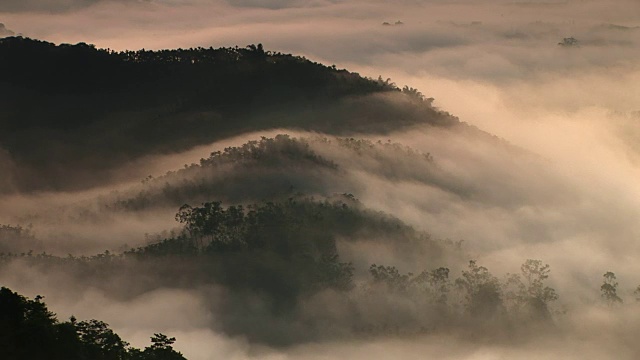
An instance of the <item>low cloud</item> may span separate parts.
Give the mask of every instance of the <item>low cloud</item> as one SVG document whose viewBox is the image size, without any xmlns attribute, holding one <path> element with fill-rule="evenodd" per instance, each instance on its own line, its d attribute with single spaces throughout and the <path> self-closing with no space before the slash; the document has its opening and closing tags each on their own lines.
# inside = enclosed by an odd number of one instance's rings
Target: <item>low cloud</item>
<svg viewBox="0 0 640 360">
<path fill-rule="evenodd" d="M 1 8 L 3 21 L 26 35 L 59 42 L 88 42 L 113 49 L 238 45 L 262 42 L 268 50 L 291 52 L 377 78 L 379 74 L 401 85 L 409 85 L 436 99 L 434 104 L 498 138 L 462 127 L 453 129 L 417 128 L 388 135 L 354 134 L 355 138 L 397 142 L 434 157 L 433 165 L 419 165 L 413 158 L 391 152 L 359 157 L 329 144 L 313 143 L 314 150 L 337 163 L 342 172 L 334 177 L 321 173 L 323 181 L 305 183 L 319 195 L 352 192 L 366 207 L 387 212 L 436 238 L 461 240 L 469 258 L 476 258 L 496 275 L 517 271 L 523 260 L 538 257 L 551 265 L 550 283 L 561 294 L 557 310 L 568 309 L 567 315 L 557 317 L 558 332 L 515 344 L 487 345 L 443 335 L 358 341 L 310 343 L 277 350 L 257 346 L 240 337 L 230 337 L 199 321 L 217 316 L 201 303 L 207 291 L 161 289 L 126 302 L 80 288 L 72 298 L 51 290 L 51 308 L 64 315 L 76 308 L 113 324 L 125 339 L 146 344 L 151 329 L 160 328 L 178 337 L 177 347 L 192 359 L 231 358 L 316 359 L 325 357 L 382 359 L 432 356 L 447 359 L 560 357 L 635 359 L 640 351 L 631 336 L 637 333 L 637 310 L 632 304 L 613 310 L 601 306 L 599 288 L 604 271 L 615 271 L 626 303 L 634 303 L 633 289 L 640 283 L 638 257 L 639 162 L 637 86 L 640 74 L 636 59 L 640 54 L 639 6 L 633 1 L 457 1 L 386 2 L 356 1 L 214 1 L 126 3 L 121 2 L 69 3 L 54 14 L 41 14 L 33 1 Z M 92 235 L 96 223 L 66 224 L 71 241 L 60 249 L 71 249 L 87 241 L 86 251 L 144 241 L 143 232 L 174 227 L 173 209 L 166 208 L 138 216 L 114 215 L 101 236 Z M 152 159 L 147 172 L 157 175 L 205 157 L 213 149 L 283 132 L 296 134 L 284 128 L 258 134 L 250 134 L 179 155 Z M 69 194 L 50 194 L 3 201 L 2 215 L 16 223 L 15 210 L 28 222 L 27 214 L 47 208 L 56 209 Z M 389 254 L 373 245 L 359 247 L 343 243 L 341 248 L 346 257 L 361 265 L 376 258 L 414 272 L 422 264 Z M 150 312 L 161 312 L 172 298 L 190 323 L 146 323 L 141 303 L 151 303 Z M 28 278 L 3 275 L 3 282 L 30 295 L 50 289 L 43 279 L 51 279 L 52 274 L 38 274 Z M 50 220 L 48 228 L 34 220 L 35 230 L 45 234 L 60 232 L 59 223 Z M 95 196 L 111 191 L 108 187 L 77 198 L 95 205 Z M 578 46 L 564 48 L 557 43 L 574 36 Z M 0 155 L 0 165 L 10 169 L 10 157 Z M 384 27 L 381 23 L 401 20 L 404 26 Z M 93 303 L 102 304 L 103 312 L 92 313 Z M 11 187 L 11 180 L 0 180 L 0 186 Z M 276 179 L 290 179 L 292 174 L 280 174 Z M 311 138 L 318 134 L 296 133 Z M 127 187 L 116 188 L 126 195 Z"/>
</svg>

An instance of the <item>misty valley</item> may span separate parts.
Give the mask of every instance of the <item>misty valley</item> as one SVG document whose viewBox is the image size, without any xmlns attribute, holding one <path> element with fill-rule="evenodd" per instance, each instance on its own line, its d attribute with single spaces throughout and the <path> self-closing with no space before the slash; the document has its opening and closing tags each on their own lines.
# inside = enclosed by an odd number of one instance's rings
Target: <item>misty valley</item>
<svg viewBox="0 0 640 360">
<path fill-rule="evenodd" d="M 640 285 L 636 193 L 597 177 L 592 162 L 576 162 L 568 155 L 554 157 L 474 125 L 440 108 L 424 89 L 398 85 L 389 78 L 368 76 L 257 45 L 159 50 L 112 50 L 81 42 L 74 45 L 37 40 L 7 31 L 0 40 L 0 239 L 0 359 L 130 360 L 231 359 L 479 359 L 528 358 L 633 359 L 640 357 Z M 631 165 L 610 166 L 612 173 L 635 174 L 636 152 L 629 147 L 635 132 L 615 147 Z M 592 161 L 598 165 L 611 154 L 594 145 Z M 411 18 L 400 26 L 386 26 L 384 31 L 408 31 Z M 555 146 L 571 140 L 545 135 L 541 137 Z M 581 51 L 577 44 L 555 46 L 554 51 Z M 518 108 L 516 101 L 496 109 Z"/>
</svg>

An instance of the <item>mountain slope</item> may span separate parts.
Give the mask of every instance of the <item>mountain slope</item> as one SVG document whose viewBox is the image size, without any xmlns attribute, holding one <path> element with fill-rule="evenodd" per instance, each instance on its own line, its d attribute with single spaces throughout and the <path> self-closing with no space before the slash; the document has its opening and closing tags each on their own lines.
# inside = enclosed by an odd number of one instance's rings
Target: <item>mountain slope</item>
<svg viewBox="0 0 640 360">
<path fill-rule="evenodd" d="M 416 91 L 403 91 L 385 81 L 363 78 L 357 74 L 311 62 L 301 57 L 265 51 L 261 45 L 236 48 L 111 52 L 82 43 L 74 45 L 59 45 L 18 37 L 0 38 L 0 68 L 11 69 L 0 82 L 0 167 L 10 170 L 0 186 L 0 191 L 59 190 L 87 188 L 128 177 L 115 171 L 123 164 L 146 155 L 175 152 L 245 132 L 282 127 L 335 134 L 368 133 L 385 133 L 418 124 L 449 126 L 458 122 L 456 118 L 437 110 Z"/>
</svg>

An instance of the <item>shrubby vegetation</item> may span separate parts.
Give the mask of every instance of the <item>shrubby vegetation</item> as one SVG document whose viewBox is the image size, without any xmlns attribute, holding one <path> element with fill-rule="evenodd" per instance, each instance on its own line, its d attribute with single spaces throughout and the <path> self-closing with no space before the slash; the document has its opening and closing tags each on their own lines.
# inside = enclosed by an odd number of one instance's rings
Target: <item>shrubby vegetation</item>
<svg viewBox="0 0 640 360">
<path fill-rule="evenodd" d="M 23 360 L 44 359 L 57 360 L 185 360 L 183 356 L 172 348 L 175 339 L 160 333 L 154 335 L 151 339 L 152 344 L 143 350 L 132 347 L 112 330 L 107 323 L 97 320 L 79 321 L 73 316 L 67 321 L 61 322 L 57 319 L 55 314 L 48 309 L 41 296 L 37 296 L 31 300 L 3 286 L 0 290 L 0 359 Z"/>
</svg>

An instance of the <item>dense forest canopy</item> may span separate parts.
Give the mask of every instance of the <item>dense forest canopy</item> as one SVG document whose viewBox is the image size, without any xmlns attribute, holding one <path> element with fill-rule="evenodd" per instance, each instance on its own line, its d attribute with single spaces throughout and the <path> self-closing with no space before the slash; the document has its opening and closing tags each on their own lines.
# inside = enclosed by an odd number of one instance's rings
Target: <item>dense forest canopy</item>
<svg viewBox="0 0 640 360">
<path fill-rule="evenodd" d="M 0 38 L 0 68 L 9 69 L 0 81 L 0 163 L 11 171 L 0 184 L 5 190 L 79 189 L 97 185 L 114 177 L 114 170 L 131 160 L 147 155 L 176 152 L 245 132 L 281 127 L 344 134 L 361 131 L 382 133 L 417 124 L 449 126 L 457 123 L 457 119 L 432 107 L 431 102 L 416 90 L 406 87 L 403 91 L 388 81 L 364 78 L 357 74 L 312 62 L 302 57 L 268 51 L 260 45 L 230 48 L 201 48 L 149 51 L 145 50 L 116 52 L 83 43 L 58 45 L 21 37 Z"/>
</svg>

